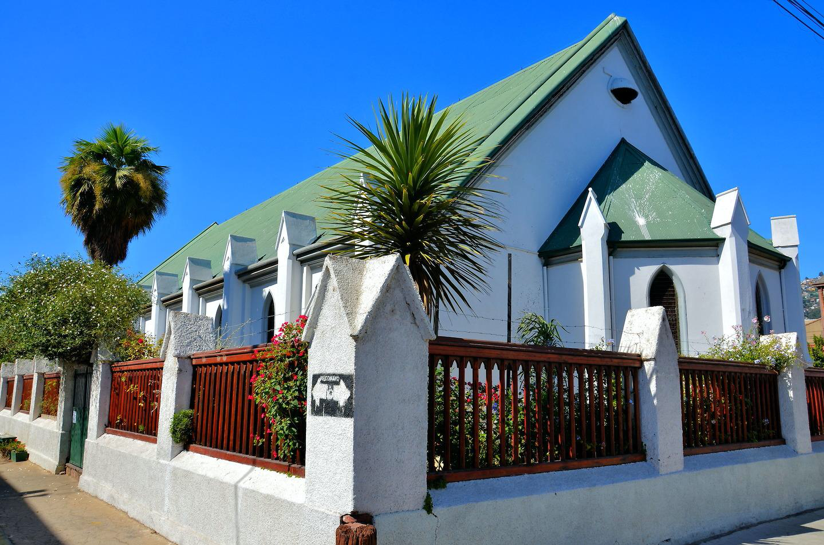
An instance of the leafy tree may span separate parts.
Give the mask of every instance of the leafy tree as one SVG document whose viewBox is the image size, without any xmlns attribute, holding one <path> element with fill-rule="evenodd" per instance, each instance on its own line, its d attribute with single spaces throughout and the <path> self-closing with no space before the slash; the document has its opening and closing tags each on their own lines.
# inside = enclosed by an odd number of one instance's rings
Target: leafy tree
<svg viewBox="0 0 824 545">
<path fill-rule="evenodd" d="M 813 337 L 813 345 L 809 346 L 810 354 L 813 360 L 814 367 L 820 368 L 824 368 L 824 338 L 815 334 Z"/>
<path fill-rule="evenodd" d="M 436 99 L 402 97 L 399 111 L 391 98 L 386 105 L 379 100 L 374 131 L 350 117 L 350 122 L 369 143 L 368 148 L 342 138 L 350 153 L 348 166 L 343 168 L 342 185 L 326 188 L 325 206 L 330 209 L 331 231 L 355 244 L 339 252 L 357 258 L 370 258 L 399 253 L 409 268 L 426 310 L 431 315 L 437 302 L 452 310 L 470 306 L 464 293 L 468 289 L 487 290 L 485 267 L 489 264 L 489 253 L 501 247 L 491 236 L 497 229 L 499 206 L 492 197 L 493 190 L 484 186 L 485 177 L 476 174 L 491 162 L 478 154 L 483 139 L 473 136 L 460 116 L 449 116 L 449 110 L 436 114 Z"/>
<path fill-rule="evenodd" d="M 73 223 L 84 236 L 84 245 L 92 259 L 112 265 L 122 262 L 126 258 L 129 242 L 152 227 L 156 218 L 165 213 L 167 196 L 165 175 L 169 168 L 155 164 L 149 157 L 159 150 L 122 125 L 109 124 L 104 128 L 100 137 L 94 141 L 78 140 L 74 142 L 74 154 L 65 158 L 60 168 L 63 174 L 60 180 L 64 210 Z"/>
<path fill-rule="evenodd" d="M 130 329 L 149 299 L 145 290 L 119 272 L 100 262 L 93 262 L 61 256 L 53 258 L 34 256 L 26 263 L 24 268 L 8 276 L 0 285 L 0 361 L 8 361 L 15 358 L 41 356 L 53 359 L 59 358 L 75 362 L 88 362 L 92 351 L 102 345 L 113 349 Z"/>
</svg>

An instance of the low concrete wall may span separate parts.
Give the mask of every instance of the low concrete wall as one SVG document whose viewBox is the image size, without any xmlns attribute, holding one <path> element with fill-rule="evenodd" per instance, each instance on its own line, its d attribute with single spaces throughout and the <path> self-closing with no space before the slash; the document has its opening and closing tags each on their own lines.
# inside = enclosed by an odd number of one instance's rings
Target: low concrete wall
<svg viewBox="0 0 824 545">
<path fill-rule="evenodd" d="M 305 480 L 266 470 L 184 451 L 168 462 L 156 458 L 156 444 L 110 435 L 103 435 L 96 440 L 86 442 L 83 473 L 80 479 L 80 488 L 106 501 L 180 545 L 197 544 L 255 544 L 263 542 L 277 544 L 313 544 L 334 543 L 334 535 L 339 522 L 338 514 L 325 512 L 305 506 Z"/>
<path fill-rule="evenodd" d="M 0 432 L 16 436 L 19 441 L 25 443 L 31 461 L 49 471 L 56 472 L 63 469 L 68 446 L 69 434 L 58 430 L 58 423 L 56 419 L 42 416 L 29 422 L 29 415 L 24 413 L 18 413 L 12 416 L 10 409 L 5 409 L 0 412 Z"/>
<path fill-rule="evenodd" d="M 500 542 L 524 544 L 561 544 L 578 543 L 614 545 L 627 544 L 689 543 L 758 522 L 824 506 L 824 441 L 814 445 L 813 454 L 796 454 L 788 445 L 686 457 L 682 471 L 661 475 L 647 462 L 626 465 L 449 484 L 445 490 L 432 490 L 433 516 L 420 511 L 385 514 L 376 517 L 375 521 L 381 545 L 417 543 L 438 544 L 471 544 Z"/>
</svg>

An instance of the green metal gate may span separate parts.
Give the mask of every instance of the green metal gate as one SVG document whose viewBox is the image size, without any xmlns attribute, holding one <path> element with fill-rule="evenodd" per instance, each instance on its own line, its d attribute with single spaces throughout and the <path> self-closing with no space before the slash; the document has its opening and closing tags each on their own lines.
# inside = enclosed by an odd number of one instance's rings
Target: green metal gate
<svg viewBox="0 0 824 545">
<path fill-rule="evenodd" d="M 75 371 L 72 416 L 72 423 L 70 431 L 69 463 L 79 468 L 83 468 L 83 458 L 85 441 L 87 436 L 89 413 L 90 393 L 92 373 L 90 369 Z"/>
</svg>

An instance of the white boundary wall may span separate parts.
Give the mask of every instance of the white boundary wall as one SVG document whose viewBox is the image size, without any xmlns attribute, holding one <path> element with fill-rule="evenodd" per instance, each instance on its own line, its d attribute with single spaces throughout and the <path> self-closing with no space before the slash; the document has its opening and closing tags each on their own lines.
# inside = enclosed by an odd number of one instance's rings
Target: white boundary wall
<svg viewBox="0 0 824 545">
<path fill-rule="evenodd" d="M 66 402 L 67 394 L 71 405 L 72 374 L 70 367 L 63 363 L 59 365 L 49 360 L 38 358 L 34 360 L 20 359 L 13 363 L 3 363 L 2 368 L 2 386 L 0 386 L 0 401 L 6 402 L 6 378 L 15 376 L 12 406 L 9 410 L 3 407 L 0 411 L 0 433 L 14 436 L 26 445 L 30 461 L 49 471 L 57 473 L 64 468 L 69 446 L 70 415 Z M 61 372 L 60 391 L 57 415 L 53 417 L 41 415 L 44 373 Z M 35 375 L 31 396 L 29 413 L 19 412 L 22 404 L 22 381 L 24 375 Z"/>
<path fill-rule="evenodd" d="M 482 543 L 622 545 L 627 544 L 689 543 L 761 521 L 777 518 L 824 505 L 824 443 L 818 443 L 812 455 L 796 455 L 787 445 L 686 457 L 682 471 L 659 476 L 650 463 L 643 463 L 451 484 L 444 490 L 431 490 L 434 505 L 433 516 L 422 511 L 379 515 L 375 521 L 380 545 L 417 543 L 436 544 L 473 544 Z"/>
<path fill-rule="evenodd" d="M 249 544 L 266 543 L 332 544 L 340 516 L 352 510 L 373 514 L 380 545 L 413 543 L 472 544 L 488 542 L 622 544 L 688 543 L 757 522 L 824 506 L 824 442 L 811 448 L 801 367 L 782 374 L 778 382 L 785 445 L 683 458 L 680 408 L 677 396 L 677 356 L 663 307 L 630 310 L 623 326 L 621 351 L 640 353 L 643 361 L 639 400 L 647 462 L 633 464 L 450 484 L 445 490 L 432 490 L 433 514 L 424 512 L 426 468 L 426 344 L 433 334 L 407 271 L 397 257 L 360 262 L 341 258 L 327 258 L 304 337 L 312 343 L 309 355 L 309 401 L 335 399 L 311 388 L 316 374 L 328 382 L 336 376 L 350 386 L 351 404 L 346 410 L 308 411 L 305 480 L 184 451 L 168 440 L 168 422 L 175 411 L 188 406 L 190 354 L 215 346 L 209 317 L 172 312 L 165 364 L 158 444 L 102 434 L 99 415 L 91 414 L 81 487 L 179 543 Z M 110 387 L 105 366 L 96 363 L 90 407 L 104 414 Z"/>
</svg>

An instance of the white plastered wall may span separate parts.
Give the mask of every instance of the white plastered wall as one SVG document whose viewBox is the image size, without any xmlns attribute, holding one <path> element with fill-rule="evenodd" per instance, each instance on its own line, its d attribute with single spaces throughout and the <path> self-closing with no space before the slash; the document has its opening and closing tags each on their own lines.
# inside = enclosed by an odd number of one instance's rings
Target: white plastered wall
<svg viewBox="0 0 824 545">
<path fill-rule="evenodd" d="M 546 317 L 557 320 L 564 329 L 560 332 L 565 347 L 573 348 L 584 348 L 584 340 L 583 284 L 580 260 L 569 262 L 550 266 L 545 269 L 547 296 L 547 304 Z"/>
<path fill-rule="evenodd" d="M 763 285 L 768 302 L 766 310 L 771 318 L 768 328 L 776 333 L 785 333 L 786 329 L 782 297 L 780 275 L 779 271 L 777 267 L 768 267 L 750 262 L 751 272 L 750 276 L 752 286 L 751 290 L 753 301 L 750 307 L 755 311 L 756 307 L 755 300 L 755 293 L 756 283 L 760 275 L 763 280 Z M 763 319 L 763 316 L 758 318 Z"/>
<path fill-rule="evenodd" d="M 682 352 L 691 355 L 706 351 L 708 344 L 707 338 L 722 334 L 723 328 L 718 302 L 720 297 L 718 270 L 718 258 L 694 256 L 679 257 L 651 252 L 649 256 L 627 257 L 613 257 L 612 262 L 612 283 L 614 291 L 614 309 L 615 331 L 622 332 L 627 311 L 631 308 L 643 308 L 649 306 L 649 287 L 654 276 L 664 265 L 672 273 L 679 300 L 679 324 Z"/>
</svg>

